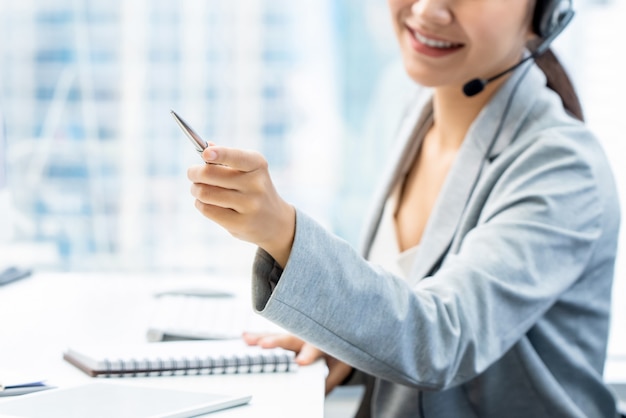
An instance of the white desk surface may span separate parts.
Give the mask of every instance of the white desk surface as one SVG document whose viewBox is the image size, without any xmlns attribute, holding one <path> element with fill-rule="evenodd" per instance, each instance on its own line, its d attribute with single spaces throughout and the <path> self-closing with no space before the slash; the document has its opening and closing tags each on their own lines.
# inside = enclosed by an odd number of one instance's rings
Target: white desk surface
<svg viewBox="0 0 626 418">
<path fill-rule="evenodd" d="M 92 382 L 92 378 L 62 359 L 62 352 L 73 343 L 128 342 L 145 342 L 147 325 L 151 314 L 152 295 L 156 291 L 173 288 L 214 284 L 222 288 L 240 291 L 247 283 L 243 279 L 220 280 L 204 277 L 186 278 L 173 275 L 166 277 L 153 277 L 113 274 L 40 273 L 31 277 L 0 288 L 0 375 L 5 371 L 18 372 L 47 379 L 49 384 L 59 387 L 66 387 Z M 322 418 L 324 413 L 324 381 L 327 369 L 319 362 L 311 366 L 303 367 L 293 373 L 238 375 L 131 378 L 116 379 L 121 383 L 174 388 L 219 393 L 250 393 L 253 397 L 249 405 L 209 414 L 213 417 L 279 417 Z"/>
</svg>

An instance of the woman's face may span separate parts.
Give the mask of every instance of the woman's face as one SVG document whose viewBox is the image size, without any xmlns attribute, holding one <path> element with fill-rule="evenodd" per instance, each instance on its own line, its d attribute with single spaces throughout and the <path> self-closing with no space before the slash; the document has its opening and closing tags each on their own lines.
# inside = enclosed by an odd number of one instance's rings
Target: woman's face
<svg viewBox="0 0 626 418">
<path fill-rule="evenodd" d="M 423 85 L 432 87 L 449 86 L 458 86 L 459 91 L 465 83 L 475 78 L 489 78 L 517 63 L 520 58 L 525 44 L 531 33 L 531 21 L 535 0 L 388 0 L 395 30 L 399 43 L 406 71 L 413 80 Z"/>
</svg>

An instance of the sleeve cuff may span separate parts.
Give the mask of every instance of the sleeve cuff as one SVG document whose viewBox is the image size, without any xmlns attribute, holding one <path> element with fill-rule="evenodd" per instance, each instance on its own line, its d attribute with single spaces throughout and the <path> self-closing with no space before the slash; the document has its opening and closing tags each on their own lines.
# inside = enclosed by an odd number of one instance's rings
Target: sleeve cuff
<svg viewBox="0 0 626 418">
<path fill-rule="evenodd" d="M 253 267 L 252 296 L 254 309 L 259 312 L 264 310 L 265 307 L 278 283 L 283 272 L 282 267 L 264 250 L 258 247 Z"/>
</svg>

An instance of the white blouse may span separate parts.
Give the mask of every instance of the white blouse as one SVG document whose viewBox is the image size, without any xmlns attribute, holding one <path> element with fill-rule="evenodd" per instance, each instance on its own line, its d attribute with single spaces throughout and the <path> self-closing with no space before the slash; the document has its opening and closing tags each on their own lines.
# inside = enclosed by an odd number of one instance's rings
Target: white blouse
<svg viewBox="0 0 626 418">
<path fill-rule="evenodd" d="M 395 225 L 394 213 L 395 215 L 400 188 L 398 185 L 387 201 L 385 205 L 383 213 L 370 253 L 369 260 L 373 263 L 379 265 L 388 271 L 402 278 L 407 279 L 419 249 L 419 245 L 410 248 L 402 252 L 400 250 Z"/>
</svg>

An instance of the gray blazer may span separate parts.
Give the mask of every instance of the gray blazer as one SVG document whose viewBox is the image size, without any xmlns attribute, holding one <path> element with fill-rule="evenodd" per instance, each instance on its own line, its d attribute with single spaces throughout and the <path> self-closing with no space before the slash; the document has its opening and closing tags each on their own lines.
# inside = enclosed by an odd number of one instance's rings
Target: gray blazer
<svg viewBox="0 0 626 418">
<path fill-rule="evenodd" d="M 607 343 L 610 302 L 620 216 L 614 180 L 602 149 L 586 127 L 564 113 L 559 97 L 545 87 L 545 76 L 532 64 L 516 70 L 474 121 L 446 180 L 421 241 L 419 251 L 408 282 L 366 261 L 386 198 L 413 161 L 418 147 L 416 131 L 431 112 L 431 92 L 425 89 L 412 106 L 366 230 L 362 251 L 356 251 L 298 209 L 293 250 L 284 271 L 266 253 L 259 249 L 253 271 L 253 303 L 260 314 L 369 376 L 369 391 L 362 410 L 363 416 L 473 418 L 616 417 L 614 400 L 601 381 Z"/>
</svg>

